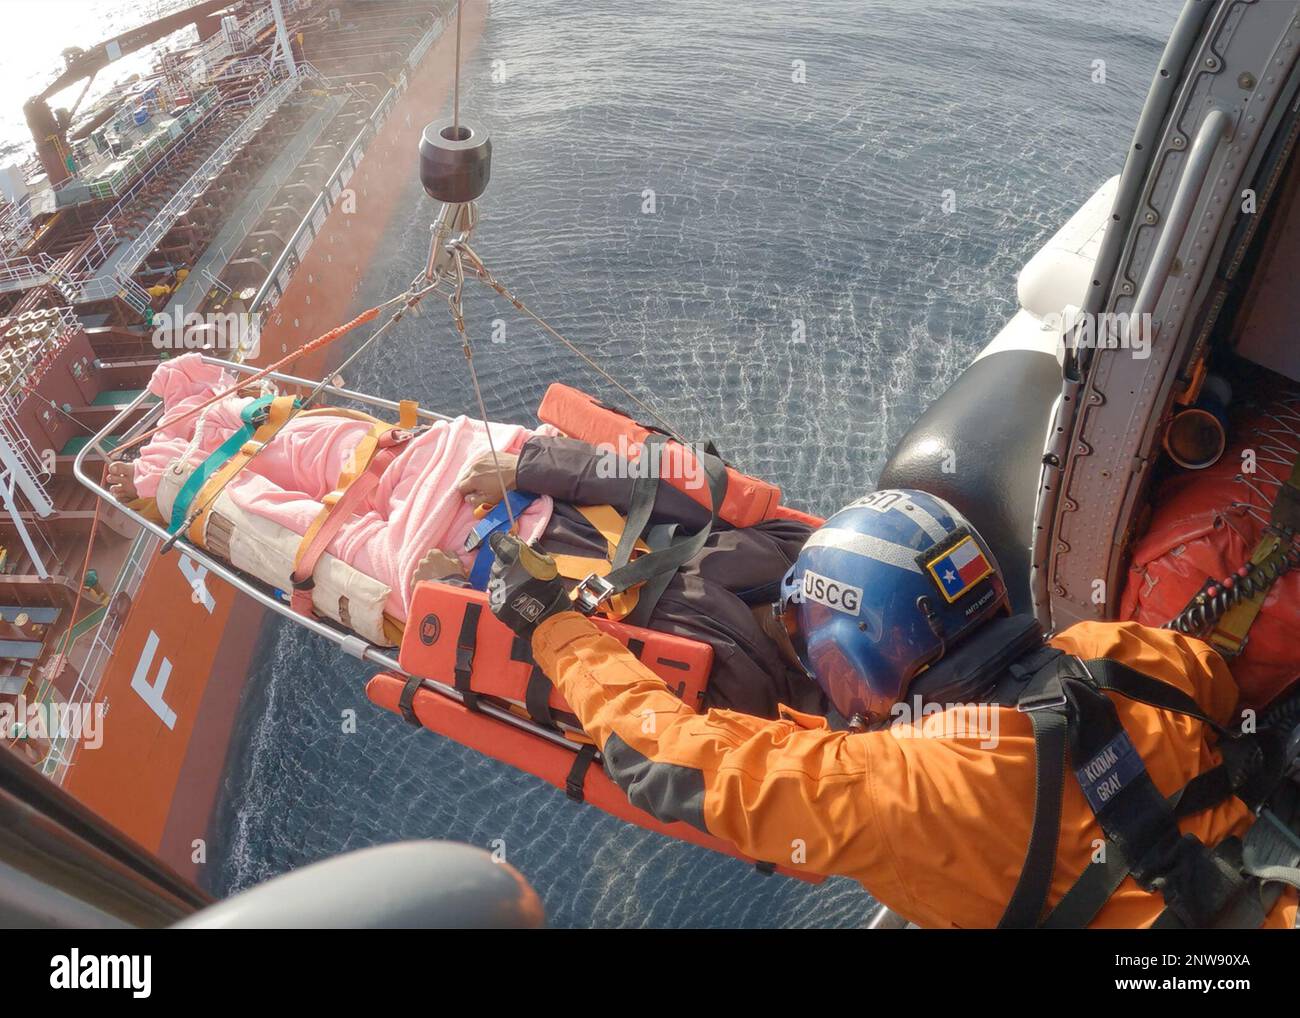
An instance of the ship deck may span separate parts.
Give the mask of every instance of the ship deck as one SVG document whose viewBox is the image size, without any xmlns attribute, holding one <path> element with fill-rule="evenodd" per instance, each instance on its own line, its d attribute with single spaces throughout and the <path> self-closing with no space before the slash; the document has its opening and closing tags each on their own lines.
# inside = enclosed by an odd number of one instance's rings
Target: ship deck
<svg viewBox="0 0 1300 1018">
<path fill-rule="evenodd" d="M 217 85 L 210 114 L 113 195 L 70 203 L 35 222 L 21 257 L 41 270 L 28 287 L 0 292 L 0 348 L 7 325 L 56 310 L 64 326 L 58 339 L 23 347 L 12 367 L 0 349 L 0 405 L 19 464 L 51 511 L 25 503 L 0 516 L 0 698 L 85 705 L 104 714 L 104 744 L 91 752 L 72 743 L 41 746 L 40 768 L 133 838 L 195 875 L 191 846 L 210 816 L 261 610 L 215 578 L 204 579 L 181 551 L 162 556 L 135 526 L 72 479 L 70 464 L 87 439 L 141 392 L 160 357 L 151 323 L 164 311 L 243 313 L 260 317 L 263 344 L 280 353 L 349 318 L 354 291 L 407 182 L 394 160 L 413 161 L 420 130 L 448 97 L 452 40 L 443 34 L 452 5 L 404 0 L 307 2 L 284 0 L 301 78 L 296 84 L 268 61 L 271 77 L 260 84 L 246 74 Z M 337 201 L 345 186 L 366 191 L 365 216 L 346 215 Z M 273 32 L 263 29 L 252 44 L 263 57 L 270 53 Z M 467 5 L 471 45 L 483 15 Z"/>
</svg>

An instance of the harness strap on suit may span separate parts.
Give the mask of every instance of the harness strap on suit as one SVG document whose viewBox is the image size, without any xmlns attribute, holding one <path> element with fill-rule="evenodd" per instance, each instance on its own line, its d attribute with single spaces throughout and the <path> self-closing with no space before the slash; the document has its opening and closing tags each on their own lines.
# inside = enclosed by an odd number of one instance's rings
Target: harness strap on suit
<svg viewBox="0 0 1300 1018">
<path fill-rule="evenodd" d="M 1068 722 L 1064 689 L 1055 667 L 1065 657 L 1063 653 L 1032 674 L 1017 700 L 1017 708 L 1028 715 L 1034 734 L 1036 757 L 1035 800 L 1030 839 L 1019 879 L 998 928 L 1023 928 L 1035 926 L 1045 907 L 1055 863 L 1060 828 L 1067 748 Z"/>
<path fill-rule="evenodd" d="M 610 505 L 573 506 L 604 539 L 608 548 L 608 558 L 557 553 L 551 554 L 559 574 L 566 579 L 583 580 L 593 575 L 603 577 L 611 571 L 620 546 L 626 542 L 634 552 L 645 554 L 651 550 L 642 540 L 624 541 L 632 531 L 628 520 Z M 511 513 L 517 519 L 538 497 L 528 492 L 512 491 L 506 494 L 511 508 L 508 513 L 505 501 L 497 503 L 471 531 L 465 542 L 465 551 L 477 551 L 468 579 L 470 586 L 479 590 L 485 590 L 495 556 L 487 539 L 492 534 L 509 526 Z M 627 616 L 638 604 L 637 590 L 629 590 L 612 596 L 604 610 L 609 617 L 617 620 Z"/>
<path fill-rule="evenodd" d="M 592 573 L 581 582 L 575 592 L 575 608 L 587 614 L 593 614 L 607 600 L 666 572 L 671 575 L 689 561 L 703 548 L 719 519 L 719 512 L 726 495 L 728 481 L 726 465 L 711 446 L 696 456 L 704 470 L 711 501 L 711 519 L 698 531 L 633 560 L 616 563 L 607 574 Z M 627 531 L 640 520 L 642 530 L 652 513 L 659 481 L 657 477 L 639 475 L 633 489 Z M 647 438 L 653 456 L 664 440 L 661 435 Z M 613 557 L 618 558 L 624 548 L 617 548 Z"/>
<path fill-rule="evenodd" d="M 1271 834 L 1258 821 L 1249 832 L 1260 846 L 1254 853 L 1269 860 L 1252 871 L 1236 838 L 1211 848 L 1180 831 L 1177 820 L 1211 808 L 1231 795 L 1245 795 L 1247 787 L 1257 787 L 1269 754 L 1221 729 L 1181 690 L 1108 658 L 1084 661 L 1059 652 L 1026 677 L 1023 670 L 993 698 L 995 702 L 1012 702 L 1030 717 L 1034 733 L 1037 774 L 1033 826 L 1020 878 L 998 927 L 1003 928 L 1077 928 L 1088 925 L 1129 875 L 1146 891 L 1162 893 L 1167 904 L 1157 926 L 1260 925 L 1279 889 L 1278 881 L 1300 883 L 1300 838 L 1288 832 L 1294 846 L 1263 840 Z M 1201 721 L 1221 734 L 1224 763 L 1196 777 L 1167 800 L 1159 793 L 1106 691 Z M 1041 917 L 1053 880 L 1067 758 L 1107 841 L 1103 861 L 1092 863 L 1046 917 Z"/>
<path fill-rule="evenodd" d="M 610 505 L 573 507 L 605 538 L 608 549 L 608 558 L 600 558 L 561 554 L 553 555 L 558 572 L 563 578 L 584 581 L 593 576 L 605 578 L 615 569 L 621 546 L 627 545 L 628 553 L 644 555 L 650 552 L 650 547 L 641 539 L 628 540 L 628 535 L 634 535 L 632 517 L 625 518 Z M 639 593 L 638 589 L 627 589 L 613 594 L 601 608 L 602 613 L 615 620 L 622 620 L 635 609 L 638 603 Z"/>
</svg>

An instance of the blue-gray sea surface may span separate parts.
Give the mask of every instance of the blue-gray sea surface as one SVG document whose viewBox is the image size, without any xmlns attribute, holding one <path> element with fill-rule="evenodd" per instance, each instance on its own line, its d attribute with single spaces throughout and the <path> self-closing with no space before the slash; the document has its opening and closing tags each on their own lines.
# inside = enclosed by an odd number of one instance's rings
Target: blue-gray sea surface
<svg viewBox="0 0 1300 1018">
<path fill-rule="evenodd" d="M 465 69 L 464 111 L 492 130 L 495 160 L 475 249 L 517 293 L 633 390 L 654 400 L 684 435 L 713 438 L 738 465 L 782 484 L 788 502 L 825 514 L 869 489 L 892 444 L 1014 312 L 1018 268 L 1107 177 L 1117 172 L 1178 5 L 1176 1 L 823 0 L 815 5 L 686 0 L 575 5 L 558 0 L 495 2 L 483 40 Z M 626 825 L 536 780 L 377 711 L 363 696 L 364 669 L 291 626 L 269 623 L 243 703 L 217 825 L 213 887 L 224 894 L 337 852 L 401 838 L 448 838 L 503 849 L 540 892 L 552 926 L 854 926 L 872 906 L 858 885 L 840 878 L 813 888 Z M 481 287 L 467 293 L 466 314 L 489 415 L 528 423 L 546 386 L 558 378 L 625 405 L 608 383 Z M 367 353 L 346 379 L 354 387 L 452 412 L 477 412 L 445 310 L 433 306 Z M 423 263 L 434 204 L 419 191 L 412 152 L 410 194 L 359 297 L 364 303 L 399 291 Z M 493 319 L 505 321 L 505 343 L 491 343 Z M 345 712 L 355 711 L 357 733 L 343 733 Z"/>
</svg>

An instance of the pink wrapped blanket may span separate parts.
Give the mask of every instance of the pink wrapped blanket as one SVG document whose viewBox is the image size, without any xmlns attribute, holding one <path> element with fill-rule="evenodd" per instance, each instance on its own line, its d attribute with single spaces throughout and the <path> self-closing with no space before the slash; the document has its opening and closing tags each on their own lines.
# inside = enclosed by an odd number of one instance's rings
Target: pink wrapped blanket
<svg viewBox="0 0 1300 1018">
<path fill-rule="evenodd" d="M 432 548 L 456 556 L 468 568 L 473 556 L 463 552 L 463 544 L 475 521 L 472 509 L 455 489 L 462 471 L 490 449 L 483 422 L 463 416 L 433 423 L 396 458 L 356 515 L 343 525 L 328 552 L 392 589 L 384 610 L 397 621 L 406 621 L 416 566 Z M 370 429 L 364 422 L 326 416 L 296 418 L 227 485 L 226 493 L 242 508 L 302 535 L 321 509 L 321 499 L 333 489 L 350 452 Z M 240 411 L 252 398 L 229 396 L 203 413 L 177 421 L 178 417 L 233 383 L 230 375 L 217 366 L 205 364 L 197 354 L 187 354 L 159 365 L 148 386 L 164 402 L 163 428 L 143 448 L 133 467 L 134 486 L 141 497 L 155 497 L 163 470 L 186 455 L 195 466 L 241 426 Z M 520 426 L 492 423 L 490 436 L 497 451 L 515 453 L 535 434 L 556 434 L 548 425 L 534 431 Z M 525 541 L 538 538 L 549 520 L 553 502 L 546 496 L 537 499 L 520 518 L 520 535 Z"/>
</svg>

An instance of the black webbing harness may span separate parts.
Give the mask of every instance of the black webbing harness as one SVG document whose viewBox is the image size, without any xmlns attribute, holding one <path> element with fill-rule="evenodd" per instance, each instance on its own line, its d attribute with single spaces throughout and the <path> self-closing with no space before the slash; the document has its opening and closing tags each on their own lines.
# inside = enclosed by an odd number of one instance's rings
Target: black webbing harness
<svg viewBox="0 0 1300 1018">
<path fill-rule="evenodd" d="M 643 441 L 643 467 L 634 478 L 624 530 L 613 554 L 609 573 L 603 577 L 593 574 L 582 581 L 575 591 L 575 607 L 590 615 L 613 595 L 641 584 L 637 605 L 627 621 L 639 625 L 646 625 L 660 597 L 677 571 L 701 551 L 718 522 L 728 485 L 727 467 L 711 443 L 694 453 L 704 472 L 711 500 L 709 521 L 694 534 L 677 537 L 675 526 L 649 527 L 658 491 L 662 449 L 667 437 L 651 431 Z M 651 550 L 635 559 L 631 557 L 637 541 L 644 533 Z"/>
<path fill-rule="evenodd" d="M 1022 872 L 998 928 L 1081 928 L 1088 925 L 1129 875 L 1148 893 L 1162 893 L 1166 906 L 1154 925 L 1163 928 L 1258 927 L 1286 884 L 1300 887 L 1300 845 L 1296 785 L 1283 779 L 1281 742 L 1274 729 L 1240 735 L 1224 730 L 1181 690 L 1109 658 L 1086 661 L 1045 646 L 1015 664 L 990 699 L 996 704 L 1015 707 L 1030 718 L 1035 743 L 1036 782 L 1033 824 Z M 1106 692 L 1199 720 L 1219 734 L 1223 764 L 1197 776 L 1168 799 L 1158 791 Z M 1106 838 L 1102 860 L 1092 862 L 1057 905 L 1044 916 L 1055 868 L 1067 763 L 1071 768 Z M 1210 808 L 1235 794 L 1258 814 L 1245 839 L 1230 838 L 1211 848 L 1179 830 L 1178 820 Z"/>
</svg>

